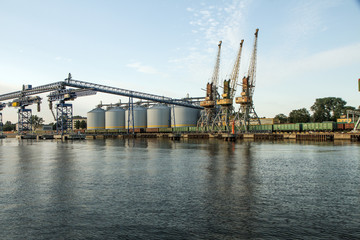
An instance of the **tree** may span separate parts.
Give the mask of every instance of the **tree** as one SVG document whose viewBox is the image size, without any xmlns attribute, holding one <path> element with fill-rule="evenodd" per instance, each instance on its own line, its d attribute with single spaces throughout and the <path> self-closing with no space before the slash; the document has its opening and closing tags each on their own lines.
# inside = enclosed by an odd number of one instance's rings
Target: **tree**
<svg viewBox="0 0 360 240">
<path fill-rule="evenodd" d="M 30 122 L 32 126 L 33 130 L 37 129 L 38 127 L 44 123 L 44 122 L 43 118 L 39 117 L 36 115 L 32 115 L 30 119 Z"/>
<path fill-rule="evenodd" d="M 80 121 L 78 120 L 76 121 L 75 122 L 75 129 L 80 129 Z"/>
<path fill-rule="evenodd" d="M 325 98 L 322 98 L 316 99 L 315 103 L 310 107 L 311 111 L 313 111 L 313 118 L 314 122 L 333 121 L 334 121 L 342 115 L 346 113 L 346 108 L 349 108 L 349 106 L 345 107 L 346 103 L 343 99 L 334 97 L 329 97 Z"/>
<path fill-rule="evenodd" d="M 281 114 L 277 114 L 274 118 L 278 120 L 279 120 L 280 123 L 287 123 L 288 122 L 288 118 L 285 114 L 279 113 Z"/>
<path fill-rule="evenodd" d="M 310 114 L 306 108 L 304 108 L 300 109 L 294 110 L 289 113 L 289 118 L 288 118 L 290 123 L 305 123 L 309 122 L 311 117 Z"/>
<path fill-rule="evenodd" d="M 3 131 L 12 131 L 16 129 L 16 124 L 12 124 L 10 121 L 6 121 L 5 125 L 3 127 Z"/>
<path fill-rule="evenodd" d="M 87 128 L 87 124 L 85 120 L 82 120 L 80 123 L 80 128 L 82 129 L 86 129 Z"/>
</svg>

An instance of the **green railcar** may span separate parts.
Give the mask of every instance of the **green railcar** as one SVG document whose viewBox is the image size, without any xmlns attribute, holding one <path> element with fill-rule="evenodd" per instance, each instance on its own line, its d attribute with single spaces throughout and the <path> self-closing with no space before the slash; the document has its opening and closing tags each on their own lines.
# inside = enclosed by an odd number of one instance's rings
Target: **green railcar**
<svg viewBox="0 0 360 240">
<path fill-rule="evenodd" d="M 289 124 L 274 124 L 273 127 L 273 131 L 278 132 L 293 132 L 298 131 L 298 132 L 302 130 L 302 124 L 300 123 L 291 123 Z"/>
<path fill-rule="evenodd" d="M 207 127 L 198 127 L 198 131 L 201 132 L 207 132 Z"/>
<path fill-rule="evenodd" d="M 248 130 L 250 131 L 248 132 L 272 132 L 273 130 L 273 125 L 250 125 Z"/>
<path fill-rule="evenodd" d="M 168 133 L 172 132 L 172 128 L 159 128 L 159 132 L 162 133 Z"/>
<path fill-rule="evenodd" d="M 198 132 L 198 130 L 199 132 L 198 127 L 189 127 L 189 132 Z"/>
<path fill-rule="evenodd" d="M 176 127 L 172 128 L 172 131 L 175 132 L 189 132 L 189 127 Z"/>
<path fill-rule="evenodd" d="M 303 123 L 303 131 L 333 131 L 337 129 L 337 124 L 334 122 L 323 122 L 321 123 Z"/>
</svg>

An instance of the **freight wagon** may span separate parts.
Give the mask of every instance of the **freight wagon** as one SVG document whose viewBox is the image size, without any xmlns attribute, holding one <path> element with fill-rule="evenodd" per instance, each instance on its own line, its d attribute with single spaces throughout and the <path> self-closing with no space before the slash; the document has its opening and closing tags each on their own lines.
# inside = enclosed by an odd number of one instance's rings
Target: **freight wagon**
<svg viewBox="0 0 360 240">
<path fill-rule="evenodd" d="M 334 122 L 323 122 L 321 123 L 302 123 L 303 131 L 333 131 L 337 130 L 337 124 Z"/>
<path fill-rule="evenodd" d="M 275 125 L 250 125 L 249 127 L 249 131 L 252 132 L 266 133 L 267 132 L 273 132 L 273 126 Z"/>
<path fill-rule="evenodd" d="M 302 123 L 292 123 L 288 124 L 274 124 L 273 127 L 273 131 L 276 132 L 298 132 L 302 131 Z"/>
<path fill-rule="evenodd" d="M 297 123 L 279 124 L 257 125 L 248 125 L 248 132 L 259 133 L 284 132 L 304 132 L 311 131 L 320 132 L 343 131 L 351 131 L 354 127 L 354 123 L 347 123 L 325 122 L 320 123 Z M 145 132 L 150 133 L 186 133 L 207 132 L 211 132 L 211 130 L 204 127 L 168 127 L 166 128 L 135 128 L 133 132 L 139 133 Z M 87 130 L 86 133 L 113 133 L 117 132 L 122 133 L 126 133 L 127 129 L 96 129 L 91 130 Z M 236 132 L 244 132 L 245 128 L 242 124 L 242 126 L 236 126 L 235 128 Z M 226 127 L 224 126 L 216 130 L 226 132 Z M 132 128 L 129 128 L 130 132 L 132 132 Z M 229 128 L 229 133 L 231 130 Z"/>
</svg>

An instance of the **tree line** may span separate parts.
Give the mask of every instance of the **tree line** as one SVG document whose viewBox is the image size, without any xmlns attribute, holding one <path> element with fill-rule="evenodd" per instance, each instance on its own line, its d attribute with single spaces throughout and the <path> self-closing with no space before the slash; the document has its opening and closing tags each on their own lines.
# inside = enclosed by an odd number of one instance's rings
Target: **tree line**
<svg viewBox="0 0 360 240">
<path fill-rule="evenodd" d="M 282 123 L 298 123 L 317 122 L 332 121 L 336 122 L 341 115 L 345 115 L 347 110 L 355 110 L 355 107 L 350 106 L 346 106 L 347 102 L 340 98 L 332 97 L 328 97 L 324 98 L 320 98 L 316 99 L 314 104 L 309 108 L 313 112 L 312 116 L 306 108 L 304 108 L 293 110 L 289 113 L 289 117 L 281 113 L 276 115 L 274 119 L 278 119 Z"/>
<path fill-rule="evenodd" d="M 36 115 L 32 115 L 30 119 L 31 124 L 33 129 L 34 130 L 40 127 L 44 122 L 43 118 L 39 117 Z M 15 131 L 16 129 L 16 123 L 12 123 L 11 121 L 6 121 L 2 128 L 3 131 Z M 86 129 L 87 125 L 86 121 L 84 120 L 81 121 L 77 120 L 74 125 L 75 129 Z M 56 130 L 56 123 L 51 123 L 48 125 L 51 125 L 53 130 Z"/>
</svg>

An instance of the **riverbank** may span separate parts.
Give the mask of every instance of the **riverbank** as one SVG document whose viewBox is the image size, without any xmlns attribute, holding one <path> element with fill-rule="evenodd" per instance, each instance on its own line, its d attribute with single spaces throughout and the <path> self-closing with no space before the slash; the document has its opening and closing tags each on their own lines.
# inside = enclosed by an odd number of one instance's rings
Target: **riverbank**
<svg viewBox="0 0 360 240">
<path fill-rule="evenodd" d="M 182 133 L 108 133 L 62 134 L 64 135 L 52 134 L 48 133 L 44 134 L 29 134 L 19 135 L 16 133 L 10 133 L 4 134 L 7 138 L 30 139 L 45 140 L 49 139 L 72 140 L 95 139 L 120 138 L 168 138 L 172 140 L 187 139 L 222 139 L 225 141 L 234 141 L 242 139 L 265 140 L 276 140 L 289 139 L 299 141 L 332 141 L 339 140 L 360 141 L 360 133 L 342 133 L 320 132 L 292 133 L 241 133 L 237 134 L 223 133 L 187 133 Z"/>
</svg>

